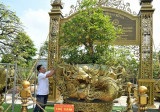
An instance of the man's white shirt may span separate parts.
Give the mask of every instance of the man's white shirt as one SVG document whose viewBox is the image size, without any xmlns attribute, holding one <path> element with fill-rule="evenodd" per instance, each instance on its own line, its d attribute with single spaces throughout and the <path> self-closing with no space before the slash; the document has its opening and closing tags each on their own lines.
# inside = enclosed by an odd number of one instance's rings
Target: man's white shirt
<svg viewBox="0 0 160 112">
<path fill-rule="evenodd" d="M 48 95 L 49 93 L 49 81 L 47 77 L 46 79 L 46 75 L 50 73 L 52 71 L 50 71 L 43 73 L 39 73 L 38 76 L 38 84 L 37 95 Z"/>
</svg>

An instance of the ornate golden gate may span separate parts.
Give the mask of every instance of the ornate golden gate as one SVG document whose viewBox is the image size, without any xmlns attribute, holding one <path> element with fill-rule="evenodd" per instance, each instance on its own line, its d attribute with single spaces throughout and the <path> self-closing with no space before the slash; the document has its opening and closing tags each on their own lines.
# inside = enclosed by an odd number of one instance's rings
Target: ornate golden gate
<svg viewBox="0 0 160 112">
<path fill-rule="evenodd" d="M 114 25 L 119 25 L 117 26 L 122 27 L 125 32 L 126 33 L 122 34 L 120 39 L 115 42 L 116 45 L 132 45 L 139 46 L 139 55 L 140 65 L 139 69 L 140 71 L 138 75 L 138 84 L 139 86 L 143 85 L 149 88 L 148 94 L 149 96 L 149 105 L 154 105 L 154 84 L 155 82 L 153 78 L 153 72 L 152 61 L 153 55 L 152 57 L 153 49 L 153 15 L 154 9 L 153 9 L 151 4 L 152 0 L 141 0 L 140 4 L 141 8 L 139 14 L 135 16 L 135 13 L 130 10 L 129 5 L 130 4 L 124 4 L 122 1 L 124 0 L 99 0 L 100 7 L 101 6 L 102 6 L 104 10 L 104 14 L 112 16 L 111 17 L 112 22 L 113 21 Z M 52 7 L 51 12 L 49 12 L 50 20 L 49 44 L 48 57 L 48 69 L 50 69 L 54 64 L 54 63 L 59 61 L 60 57 L 60 51 L 59 40 L 58 36 L 61 31 L 61 24 L 62 24 L 68 21 L 77 14 L 76 12 L 78 8 L 78 5 L 80 5 L 80 0 L 78 0 L 78 4 L 74 7 L 73 5 L 68 17 L 64 17 L 61 12 L 62 6 L 61 0 L 55 0 L 51 3 Z M 56 91 L 56 86 L 52 78 L 50 78 L 50 92 L 49 99 L 51 100 L 55 100 L 57 92 Z"/>
</svg>

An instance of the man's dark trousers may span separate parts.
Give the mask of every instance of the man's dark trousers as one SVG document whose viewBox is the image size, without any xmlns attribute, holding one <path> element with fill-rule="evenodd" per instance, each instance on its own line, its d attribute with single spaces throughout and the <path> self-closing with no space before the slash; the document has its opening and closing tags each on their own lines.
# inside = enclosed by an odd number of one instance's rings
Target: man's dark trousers
<svg viewBox="0 0 160 112">
<path fill-rule="evenodd" d="M 45 104 L 47 104 L 48 96 L 49 95 L 38 95 L 37 96 L 36 95 L 37 101 L 42 108 L 45 109 Z M 43 112 L 43 111 L 36 103 L 36 106 L 33 112 Z M 43 106 L 43 104 L 44 104 L 44 105 Z"/>
</svg>

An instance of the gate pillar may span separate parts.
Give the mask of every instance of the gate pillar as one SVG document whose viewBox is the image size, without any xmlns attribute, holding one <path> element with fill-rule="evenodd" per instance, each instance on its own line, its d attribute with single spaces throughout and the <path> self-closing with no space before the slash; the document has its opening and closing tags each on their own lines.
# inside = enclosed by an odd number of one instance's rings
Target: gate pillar
<svg viewBox="0 0 160 112">
<path fill-rule="evenodd" d="M 148 102 L 149 106 L 154 106 L 154 88 L 155 82 L 153 78 L 153 64 L 152 60 L 153 56 L 153 15 L 154 9 L 152 7 L 152 0 L 141 0 L 140 5 L 141 5 L 140 14 L 140 27 L 141 31 L 140 36 L 140 70 L 138 84 L 140 86 L 146 86 L 148 88 L 148 92 L 147 93 L 149 97 Z"/>
<path fill-rule="evenodd" d="M 49 11 L 50 21 L 49 32 L 49 36 L 48 53 L 48 58 L 47 62 L 48 64 L 47 69 L 49 70 L 53 67 L 55 63 L 59 61 L 60 54 L 59 53 L 59 47 L 58 40 L 59 42 L 58 36 L 60 24 L 60 20 L 63 16 L 62 17 L 61 9 L 63 8 L 62 5 L 61 0 L 54 0 L 51 4 L 52 8 L 50 13 Z M 53 77 L 52 77 L 50 78 L 49 79 L 49 96 L 48 100 L 51 101 L 56 100 L 56 93 L 57 95 L 56 85 L 53 79 Z"/>
</svg>

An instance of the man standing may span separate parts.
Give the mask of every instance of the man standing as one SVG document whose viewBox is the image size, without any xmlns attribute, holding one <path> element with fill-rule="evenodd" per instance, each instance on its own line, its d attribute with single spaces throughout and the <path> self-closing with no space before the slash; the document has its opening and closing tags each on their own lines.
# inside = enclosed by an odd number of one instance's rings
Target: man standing
<svg viewBox="0 0 160 112">
<path fill-rule="evenodd" d="M 37 66 L 37 71 L 39 72 L 38 77 L 38 83 L 37 96 L 36 94 L 37 101 L 44 110 L 45 108 L 45 104 L 47 104 L 48 97 L 49 91 L 49 82 L 48 77 L 54 76 L 53 75 L 55 72 L 53 68 L 51 71 L 46 72 L 46 70 L 44 66 L 40 65 Z M 34 110 L 34 112 L 43 112 L 43 111 L 37 104 Z"/>
</svg>

